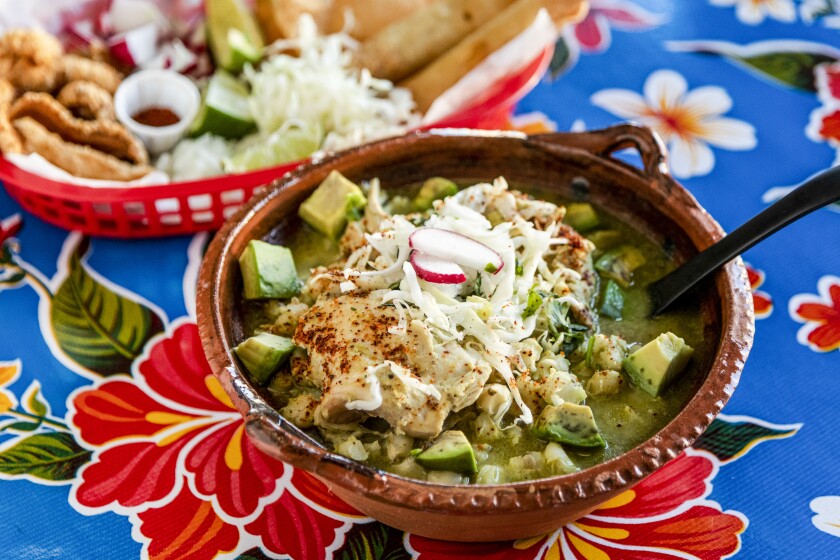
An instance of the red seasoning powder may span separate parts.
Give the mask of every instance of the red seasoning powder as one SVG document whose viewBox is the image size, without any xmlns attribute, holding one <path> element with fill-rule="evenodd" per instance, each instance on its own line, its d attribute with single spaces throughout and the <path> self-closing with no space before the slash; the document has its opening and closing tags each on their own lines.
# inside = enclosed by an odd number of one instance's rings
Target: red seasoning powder
<svg viewBox="0 0 840 560">
<path fill-rule="evenodd" d="M 180 121 L 180 117 L 175 113 L 169 109 L 160 107 L 149 107 L 138 112 L 132 115 L 132 119 L 143 125 L 155 127 L 162 127 L 175 124 Z"/>
</svg>

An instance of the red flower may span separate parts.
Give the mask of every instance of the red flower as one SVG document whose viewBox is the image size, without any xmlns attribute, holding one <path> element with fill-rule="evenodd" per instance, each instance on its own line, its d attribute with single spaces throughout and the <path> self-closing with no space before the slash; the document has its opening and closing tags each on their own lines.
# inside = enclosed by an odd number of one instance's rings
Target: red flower
<svg viewBox="0 0 840 560">
<path fill-rule="evenodd" d="M 798 322 L 805 323 L 799 330 L 797 334 L 798 343 L 805 345 L 818 352 L 829 352 L 840 348 L 840 277 L 828 275 L 822 277 L 818 283 L 818 289 L 819 295 L 801 294 L 794 296 L 789 302 L 789 312 L 792 318 Z"/>
<path fill-rule="evenodd" d="M 327 553 L 333 543 L 350 528 L 350 524 L 322 514 L 297 498 L 292 492 L 287 491 L 277 500 L 264 508 L 259 517 L 245 528 L 248 532 L 261 537 L 263 548 L 278 555 L 287 554 L 296 560 L 321 560 L 327 557 Z"/>
<path fill-rule="evenodd" d="M 740 535 L 747 525 L 740 515 L 722 511 L 718 505 L 705 499 L 711 490 L 709 483 L 717 471 L 709 455 L 693 451 L 688 451 L 633 488 L 601 506 L 589 515 L 549 535 L 507 543 L 468 545 L 438 541 L 411 536 L 408 542 L 421 560 L 440 559 L 452 557 L 569 559 L 590 560 L 597 558 L 620 558 L 624 560 L 671 560 L 688 556 L 705 559 L 720 559 L 733 554 L 740 548 Z"/>
<path fill-rule="evenodd" d="M 96 451 L 92 461 L 82 469 L 71 493 L 71 503 L 92 512 L 111 511 L 130 514 L 152 558 L 174 558 L 209 559 L 239 547 L 242 530 L 260 537 L 266 549 L 302 560 L 325 555 L 325 550 L 341 542 L 342 536 L 360 514 L 336 498 L 319 480 L 262 454 L 244 434 L 244 422 L 210 370 L 202 350 L 195 324 L 184 322 L 150 344 L 146 354 L 134 363 L 133 377 L 109 378 L 94 386 L 81 389 L 72 396 L 68 418 L 80 440 Z"/>
<path fill-rule="evenodd" d="M 756 319 L 763 319 L 768 317 L 772 314 L 773 308 L 773 304 L 772 299 L 769 294 L 759 290 L 765 279 L 764 272 L 759 269 L 755 269 L 747 263 L 745 263 L 752 292 L 753 296 L 753 301 Z"/>
<path fill-rule="evenodd" d="M 172 502 L 160 508 L 147 510 L 137 515 L 139 531 L 145 542 L 147 555 L 150 560 L 156 560 L 213 558 L 221 553 L 234 551 L 239 543 L 240 537 L 238 528 L 227 523 L 216 514 L 211 503 L 196 497 L 185 487 Z"/>
<path fill-rule="evenodd" d="M 70 420 L 79 430 L 81 440 L 99 449 L 92 463 L 83 470 L 74 495 L 81 505 L 95 509 L 105 508 L 114 503 L 124 507 L 133 507 L 162 500 L 179 489 L 177 471 L 181 468 L 188 474 L 197 495 L 217 502 L 222 513 L 234 518 L 246 517 L 255 513 L 261 500 L 275 491 L 277 478 L 285 472 L 283 464 L 261 454 L 243 434 L 243 421 L 212 373 L 203 353 L 195 324 L 187 323 L 176 328 L 169 337 L 159 340 L 135 366 L 135 379 L 107 380 L 93 389 L 87 388 L 74 395 Z M 149 481 L 154 481 L 154 488 L 148 488 Z"/>
<path fill-rule="evenodd" d="M 14 214 L 0 221 L 0 246 L 7 240 L 15 236 L 22 228 L 23 224 L 22 219 L 20 214 Z"/>
<path fill-rule="evenodd" d="M 833 63 L 824 63 L 817 66 L 814 71 L 818 97 L 822 102 L 822 106 L 816 109 L 811 113 L 809 125 L 806 129 L 807 136 L 817 142 L 826 142 L 840 151 L 840 62 Z"/>
<path fill-rule="evenodd" d="M 574 26 L 574 37 L 584 52 L 602 52 L 608 49 L 611 43 L 611 27 L 624 31 L 641 31 L 653 28 L 661 23 L 661 18 L 626 0 L 591 0 L 589 12 L 584 20 Z"/>
</svg>

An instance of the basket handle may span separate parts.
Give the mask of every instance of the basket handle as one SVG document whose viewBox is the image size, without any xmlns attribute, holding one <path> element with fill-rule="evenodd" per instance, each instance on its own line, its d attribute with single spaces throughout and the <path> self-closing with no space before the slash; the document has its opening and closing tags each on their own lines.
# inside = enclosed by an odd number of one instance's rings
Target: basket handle
<svg viewBox="0 0 840 560">
<path fill-rule="evenodd" d="M 660 181 L 669 175 L 667 160 L 667 151 L 660 137 L 650 128 L 633 123 L 625 123 L 606 128 L 583 132 L 560 132 L 528 136 L 529 142 L 549 149 L 553 145 L 584 150 L 596 156 L 609 158 L 615 163 L 647 179 Z M 613 157 L 613 152 L 630 147 L 634 148 L 639 152 L 643 165 L 643 171 L 637 168 Z"/>
</svg>

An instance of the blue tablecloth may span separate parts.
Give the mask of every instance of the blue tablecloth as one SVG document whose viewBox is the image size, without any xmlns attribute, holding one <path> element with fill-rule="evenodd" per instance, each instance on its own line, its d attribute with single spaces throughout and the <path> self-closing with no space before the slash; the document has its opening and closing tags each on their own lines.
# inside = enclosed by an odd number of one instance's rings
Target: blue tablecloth
<svg viewBox="0 0 840 560">
<path fill-rule="evenodd" d="M 207 235 L 144 241 L 90 239 L 44 224 L 0 192 L 0 478 L 0 556 L 7 558 L 296 558 L 479 558 L 671 559 L 675 558 L 840 559 L 840 351 L 840 206 L 818 211 L 748 251 L 758 320 L 755 344 L 739 386 L 723 414 L 690 451 L 635 488 L 585 518 L 550 535 L 514 543 L 475 545 L 442 543 L 403 534 L 361 516 L 304 473 L 263 457 L 242 435 L 242 422 L 208 371 L 193 322 L 194 282 Z M 549 76 L 519 105 L 519 114 L 541 112 L 561 130 L 597 128 L 630 118 L 653 126 L 669 144 L 672 172 L 727 230 L 736 227 L 801 180 L 840 161 L 840 3 L 835 0 L 699 0 L 691 1 L 594 0 L 587 20 L 564 32 Z M 517 122 L 520 126 L 545 124 L 545 116 L 532 115 Z"/>
</svg>

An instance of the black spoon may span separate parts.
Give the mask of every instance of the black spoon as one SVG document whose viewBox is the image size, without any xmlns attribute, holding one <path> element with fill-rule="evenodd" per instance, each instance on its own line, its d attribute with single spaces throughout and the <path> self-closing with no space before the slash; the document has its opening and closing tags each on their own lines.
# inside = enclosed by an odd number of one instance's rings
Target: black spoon
<svg viewBox="0 0 840 560">
<path fill-rule="evenodd" d="M 840 164 L 809 178 L 794 190 L 735 230 L 692 258 L 670 273 L 648 286 L 648 292 L 652 305 L 652 316 L 660 314 L 683 294 L 721 266 L 773 233 L 813 211 L 840 200 Z"/>
</svg>

